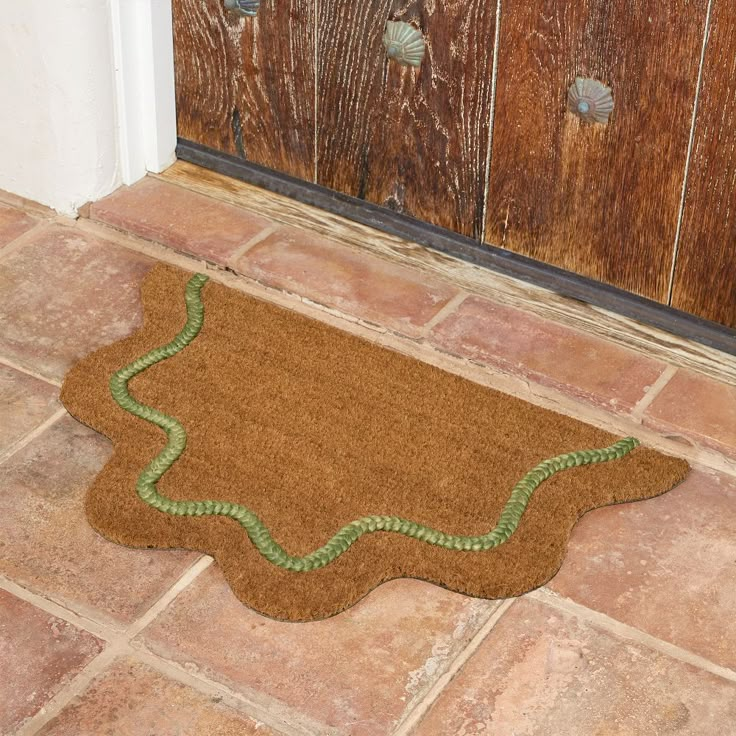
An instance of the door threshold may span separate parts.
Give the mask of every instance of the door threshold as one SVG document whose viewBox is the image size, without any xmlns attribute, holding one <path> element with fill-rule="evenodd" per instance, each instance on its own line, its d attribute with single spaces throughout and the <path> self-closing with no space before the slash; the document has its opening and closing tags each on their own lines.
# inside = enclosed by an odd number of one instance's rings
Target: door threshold
<svg viewBox="0 0 736 736">
<path fill-rule="evenodd" d="M 204 194 L 264 214 L 287 225 L 309 229 L 331 239 L 368 250 L 374 254 L 437 275 L 469 291 L 613 341 L 653 357 L 736 384 L 736 331 L 611 287 L 447 231 L 382 208 L 185 141 L 180 141 L 178 162 L 158 177 Z"/>
</svg>

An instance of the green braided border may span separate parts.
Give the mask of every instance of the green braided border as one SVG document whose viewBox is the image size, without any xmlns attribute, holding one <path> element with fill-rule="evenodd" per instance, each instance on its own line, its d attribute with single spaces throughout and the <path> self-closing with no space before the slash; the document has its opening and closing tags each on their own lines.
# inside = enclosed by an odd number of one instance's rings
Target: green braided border
<svg viewBox="0 0 736 736">
<path fill-rule="evenodd" d="M 183 453 L 187 442 L 186 430 L 176 419 L 135 400 L 128 391 L 128 381 L 151 366 L 177 354 L 193 341 L 200 332 L 205 316 L 200 292 L 208 277 L 197 273 L 188 282 L 185 293 L 188 320 L 180 333 L 169 343 L 153 350 L 115 373 L 109 382 L 113 399 L 126 411 L 163 429 L 168 438 L 167 445 L 140 474 L 136 487 L 140 499 L 162 512 L 182 516 L 205 516 L 214 515 L 231 517 L 240 523 L 259 552 L 273 564 L 291 571 L 301 572 L 322 568 L 339 557 L 364 534 L 380 531 L 394 532 L 449 549 L 467 551 L 481 551 L 494 548 L 506 542 L 517 528 L 532 494 L 543 481 L 562 470 L 621 458 L 640 444 L 634 437 L 625 438 L 606 448 L 571 452 L 543 461 L 521 479 L 514 487 L 496 525 L 489 533 L 479 536 L 463 536 L 451 535 L 396 516 L 366 516 L 344 526 L 322 547 L 302 557 L 291 556 L 273 539 L 268 530 L 254 513 L 242 505 L 219 501 L 176 501 L 159 494 L 156 484 Z"/>
</svg>

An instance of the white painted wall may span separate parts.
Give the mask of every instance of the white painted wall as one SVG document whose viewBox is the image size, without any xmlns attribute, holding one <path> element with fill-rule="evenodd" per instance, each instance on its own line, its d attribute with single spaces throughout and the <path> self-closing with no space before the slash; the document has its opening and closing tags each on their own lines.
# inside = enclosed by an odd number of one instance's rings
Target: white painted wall
<svg viewBox="0 0 736 736">
<path fill-rule="evenodd" d="M 149 170 L 160 170 L 173 161 L 175 134 L 173 102 L 173 57 L 171 51 L 170 0 L 0 0 L 0 188 L 45 204 L 65 214 L 75 214 L 78 206 L 106 195 L 122 182 L 131 183 Z"/>
<path fill-rule="evenodd" d="M 73 214 L 81 204 L 109 193 L 119 184 L 113 61 L 111 38 L 110 8 L 107 0 L 0 0 L 0 188 L 40 202 L 67 214 Z"/>
<path fill-rule="evenodd" d="M 176 143 L 176 116 L 172 13 L 171 0 L 110 0 L 116 89 L 120 165 L 123 183 L 130 184 L 145 175 L 146 171 L 160 172 L 174 162 Z"/>
</svg>

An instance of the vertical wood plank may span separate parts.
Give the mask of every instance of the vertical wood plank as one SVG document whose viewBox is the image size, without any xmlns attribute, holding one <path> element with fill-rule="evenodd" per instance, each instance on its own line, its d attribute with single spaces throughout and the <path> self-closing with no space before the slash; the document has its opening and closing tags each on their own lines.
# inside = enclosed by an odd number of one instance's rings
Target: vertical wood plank
<svg viewBox="0 0 736 736">
<path fill-rule="evenodd" d="M 609 3 L 598 0 L 527 0 L 503 3 L 497 96 L 486 234 L 486 241 L 659 301 L 667 300 L 670 273 L 708 0 L 618 0 Z M 577 76 L 594 78 L 612 87 L 616 107 L 607 126 L 585 124 L 566 109 L 567 89 Z"/>
<path fill-rule="evenodd" d="M 314 0 L 263 0 L 257 18 L 245 18 L 224 10 L 223 0 L 173 0 L 178 129 L 182 137 L 309 181 L 313 180 L 315 122 L 314 99 L 315 80 L 314 57 Z"/>
<path fill-rule="evenodd" d="M 672 306 L 736 329 L 736 16 L 732 3 L 721 0 L 714 0 L 711 17 L 711 26 L 703 69 L 694 141 L 679 248 L 673 283 Z"/>
<path fill-rule="evenodd" d="M 495 24 L 495 0 L 364 0 L 355 3 L 342 0 L 319 0 L 318 149 L 318 183 L 469 236 L 480 237 L 482 229 L 486 158 L 488 145 Z M 418 71 L 387 60 L 382 40 L 387 19 L 409 22 L 422 30 L 427 46 L 424 61 Z"/>
</svg>

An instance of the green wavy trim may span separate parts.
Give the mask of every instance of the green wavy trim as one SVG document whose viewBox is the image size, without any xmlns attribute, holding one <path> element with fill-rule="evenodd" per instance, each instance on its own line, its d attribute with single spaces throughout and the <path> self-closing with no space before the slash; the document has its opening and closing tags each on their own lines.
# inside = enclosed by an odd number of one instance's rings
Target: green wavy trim
<svg viewBox="0 0 736 736">
<path fill-rule="evenodd" d="M 606 448 L 571 452 L 541 462 L 515 485 L 495 527 L 485 535 L 475 536 L 451 535 L 396 516 L 366 516 L 344 526 L 323 546 L 302 557 L 291 556 L 274 540 L 266 527 L 252 511 L 242 505 L 221 501 L 176 501 L 159 494 L 157 483 L 183 453 L 187 442 L 186 430 L 176 419 L 137 401 L 128 392 L 128 381 L 151 366 L 177 354 L 193 341 L 200 332 L 205 316 L 200 292 L 209 277 L 197 273 L 187 283 L 185 294 L 188 321 L 180 333 L 169 343 L 153 350 L 115 373 L 110 380 L 111 395 L 119 406 L 130 413 L 163 429 L 168 438 L 167 445 L 140 474 L 135 488 L 141 499 L 156 509 L 169 514 L 183 516 L 224 516 L 233 518 L 240 523 L 259 552 L 273 564 L 291 571 L 302 572 L 322 568 L 336 559 L 363 535 L 379 531 L 394 532 L 448 549 L 464 551 L 482 551 L 497 547 L 507 541 L 517 528 L 531 496 L 541 483 L 556 473 L 567 469 L 621 458 L 640 444 L 634 437 L 625 438 Z"/>
</svg>

